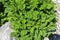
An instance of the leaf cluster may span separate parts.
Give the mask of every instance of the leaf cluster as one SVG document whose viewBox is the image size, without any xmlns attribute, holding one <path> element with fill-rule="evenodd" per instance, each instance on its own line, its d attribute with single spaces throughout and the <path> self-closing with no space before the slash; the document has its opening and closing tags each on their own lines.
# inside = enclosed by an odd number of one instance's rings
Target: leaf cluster
<svg viewBox="0 0 60 40">
<path fill-rule="evenodd" d="M 50 30 L 51 31 L 56 29 L 56 23 L 55 25 L 56 21 L 56 17 L 54 7 L 55 9 L 54 4 L 52 1 L 53 0 L 1 0 L 1 2 L 4 6 L 3 7 L 5 8 L 3 12 L 1 10 L 0 15 L 1 23 L 0 22 L 1 26 L 5 20 L 10 21 L 12 25 L 12 27 L 14 30 L 15 31 L 11 34 L 17 38 L 17 40 L 43 40 L 43 38 L 47 36 L 47 37 L 51 34 Z M 1 5 L 1 4 L 0 3 L 0 5 Z M 0 8 L 1 9 L 1 6 Z"/>
</svg>

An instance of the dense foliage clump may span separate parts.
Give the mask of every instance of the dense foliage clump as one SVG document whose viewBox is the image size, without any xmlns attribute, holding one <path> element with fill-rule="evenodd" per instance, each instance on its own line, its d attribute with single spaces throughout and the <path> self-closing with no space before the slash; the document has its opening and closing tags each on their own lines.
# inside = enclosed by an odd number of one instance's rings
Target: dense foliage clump
<svg viewBox="0 0 60 40">
<path fill-rule="evenodd" d="M 52 0 L 0 0 L 0 25 L 1 25 L 7 21 L 10 21 L 12 25 L 12 27 L 14 30 L 15 31 L 11 34 L 17 38 L 17 40 L 43 40 L 44 37 L 48 37 L 52 30 L 55 30 L 56 26 L 55 28 L 56 24 L 55 25 L 56 21 L 56 17 L 54 9 L 54 2 L 53 4 Z"/>
</svg>

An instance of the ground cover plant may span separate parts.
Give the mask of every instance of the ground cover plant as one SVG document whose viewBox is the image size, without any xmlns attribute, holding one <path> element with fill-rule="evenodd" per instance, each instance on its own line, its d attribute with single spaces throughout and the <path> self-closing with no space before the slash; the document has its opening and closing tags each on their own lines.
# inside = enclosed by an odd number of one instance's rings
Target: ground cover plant
<svg viewBox="0 0 60 40">
<path fill-rule="evenodd" d="M 11 22 L 12 26 L 12 29 L 14 29 L 14 31 L 11 35 L 16 37 L 17 40 L 43 40 L 44 37 L 48 37 L 51 33 L 51 31 L 56 29 L 56 17 L 54 7 L 55 9 L 54 4 L 52 1 L 53 0 L 0 0 L 0 26 L 6 22 L 8 21 Z"/>
</svg>

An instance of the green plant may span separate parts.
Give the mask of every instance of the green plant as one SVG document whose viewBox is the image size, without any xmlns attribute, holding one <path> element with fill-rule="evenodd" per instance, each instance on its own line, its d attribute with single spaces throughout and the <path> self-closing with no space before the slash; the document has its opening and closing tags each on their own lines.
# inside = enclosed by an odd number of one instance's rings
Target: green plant
<svg viewBox="0 0 60 40">
<path fill-rule="evenodd" d="M 43 40 L 43 38 L 47 36 L 48 37 L 52 33 L 50 31 L 55 30 L 56 29 L 56 24 L 55 23 L 56 23 L 56 15 L 54 14 L 55 13 L 55 10 L 54 9 L 55 7 L 54 7 L 54 3 L 52 2 L 52 0 L 3 0 L 3 1 L 1 1 L 4 4 L 5 10 L 4 10 L 4 14 L 8 13 L 7 14 L 3 20 L 7 20 L 10 21 L 12 25 L 12 29 L 14 29 L 14 32 L 11 34 L 17 38 L 17 40 Z M 2 16 L 0 16 L 1 18 Z M 3 23 L 2 21 L 1 21 Z M 1 14 L 0 14 L 1 15 Z M 3 14 L 2 15 L 3 15 Z M 1 20 L 2 20 L 2 19 Z"/>
</svg>

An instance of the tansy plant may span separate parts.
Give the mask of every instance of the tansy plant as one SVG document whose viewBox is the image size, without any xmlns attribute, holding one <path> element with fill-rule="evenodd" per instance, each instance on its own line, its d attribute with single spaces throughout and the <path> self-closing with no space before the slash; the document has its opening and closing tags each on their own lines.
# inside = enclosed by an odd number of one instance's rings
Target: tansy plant
<svg viewBox="0 0 60 40">
<path fill-rule="evenodd" d="M 12 30 L 13 28 L 14 30 L 13 34 L 12 32 L 11 35 L 16 37 L 17 40 L 43 40 L 44 37 L 48 37 L 51 33 L 51 31 L 56 29 L 56 20 L 55 9 L 54 2 L 53 4 L 52 0 L 0 0 L 0 24 L 1 26 L 4 22 L 8 21 L 11 22 L 12 26 Z"/>
</svg>

